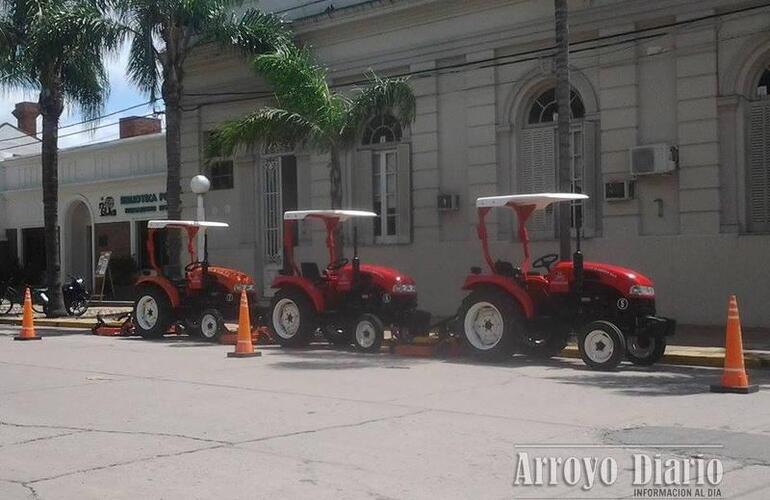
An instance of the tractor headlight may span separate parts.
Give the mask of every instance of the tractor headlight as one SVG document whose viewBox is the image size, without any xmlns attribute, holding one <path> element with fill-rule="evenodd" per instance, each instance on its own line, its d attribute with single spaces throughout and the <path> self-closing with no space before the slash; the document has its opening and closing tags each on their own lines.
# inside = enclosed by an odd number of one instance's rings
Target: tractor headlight
<svg viewBox="0 0 770 500">
<path fill-rule="evenodd" d="M 417 293 L 416 285 L 412 284 L 400 283 L 400 282 L 393 285 L 392 292 L 395 294 L 413 294 Z"/>
<path fill-rule="evenodd" d="M 235 292 L 240 292 L 244 291 L 248 292 L 252 292 L 256 290 L 256 286 L 253 284 L 236 284 L 233 288 Z"/>
<path fill-rule="evenodd" d="M 629 295 L 636 297 L 655 297 L 655 291 L 653 287 L 649 286 L 633 285 L 629 290 Z"/>
</svg>

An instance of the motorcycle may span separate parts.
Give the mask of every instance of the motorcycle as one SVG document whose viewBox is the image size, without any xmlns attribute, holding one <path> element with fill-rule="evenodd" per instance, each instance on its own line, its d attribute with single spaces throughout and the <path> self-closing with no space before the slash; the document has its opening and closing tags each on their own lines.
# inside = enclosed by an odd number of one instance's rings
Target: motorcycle
<svg viewBox="0 0 770 500">
<path fill-rule="evenodd" d="M 67 281 L 62 287 L 63 299 L 66 311 L 68 315 L 78 317 L 83 315 L 89 308 L 90 293 L 85 286 L 85 280 L 81 277 L 69 276 Z M 48 288 L 31 288 L 31 295 L 34 311 L 47 314 L 49 306 L 50 299 L 48 295 Z M 23 297 L 16 291 L 16 302 L 20 304 L 23 303 Z M 15 292 L 12 287 L 8 287 L 8 291 Z M 7 292 L 4 297 L 12 296 Z"/>
</svg>

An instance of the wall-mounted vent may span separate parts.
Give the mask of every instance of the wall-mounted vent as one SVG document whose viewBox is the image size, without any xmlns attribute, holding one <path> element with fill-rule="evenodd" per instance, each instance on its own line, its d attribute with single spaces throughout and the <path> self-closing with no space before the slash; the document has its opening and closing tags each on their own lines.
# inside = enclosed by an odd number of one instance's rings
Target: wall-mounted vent
<svg viewBox="0 0 770 500">
<path fill-rule="evenodd" d="M 632 176 L 638 176 L 662 174 L 670 173 L 676 170 L 678 162 L 678 148 L 665 144 L 650 145 L 632 148 L 630 152 L 630 171 Z"/>
</svg>

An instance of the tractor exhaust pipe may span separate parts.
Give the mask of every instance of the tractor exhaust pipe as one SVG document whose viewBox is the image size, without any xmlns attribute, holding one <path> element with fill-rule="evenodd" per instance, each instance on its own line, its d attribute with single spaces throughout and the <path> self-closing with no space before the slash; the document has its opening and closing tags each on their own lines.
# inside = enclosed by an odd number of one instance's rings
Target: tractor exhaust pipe
<svg viewBox="0 0 770 500">
<path fill-rule="evenodd" d="M 360 261 L 358 245 L 358 227 L 354 225 L 353 230 L 353 254 L 352 267 L 353 271 L 352 280 L 352 285 L 356 286 L 359 278 L 360 272 Z"/>
<path fill-rule="evenodd" d="M 583 220 L 582 200 L 580 203 L 580 210 L 575 210 L 574 212 L 576 232 L 576 250 L 573 256 L 573 270 L 575 282 L 575 291 L 582 294 L 584 282 L 584 258 L 581 247 L 581 240 Z"/>
</svg>

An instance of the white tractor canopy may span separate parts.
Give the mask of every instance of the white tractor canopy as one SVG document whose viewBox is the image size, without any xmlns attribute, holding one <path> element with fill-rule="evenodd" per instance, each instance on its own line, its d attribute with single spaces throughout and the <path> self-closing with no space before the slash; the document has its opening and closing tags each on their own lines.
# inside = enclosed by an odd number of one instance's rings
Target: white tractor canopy
<svg viewBox="0 0 770 500">
<path fill-rule="evenodd" d="M 311 218 L 330 219 L 335 219 L 341 222 L 347 221 L 352 218 L 366 218 L 377 217 L 376 213 L 368 211 L 352 210 L 303 210 L 301 211 L 287 211 L 284 215 L 284 220 L 304 220 L 309 217 Z"/>
<path fill-rule="evenodd" d="M 561 202 L 585 200 L 589 199 L 588 195 L 573 193 L 539 193 L 535 194 L 510 195 L 487 197 L 477 198 L 477 208 L 517 207 L 534 206 L 536 210 L 542 210 L 554 203 Z"/>
<path fill-rule="evenodd" d="M 152 220 L 148 222 L 148 228 L 153 229 L 162 229 L 170 227 L 177 228 L 199 228 L 203 229 L 210 228 L 228 228 L 229 224 L 221 222 L 205 221 L 193 221 L 171 220 Z"/>
</svg>

